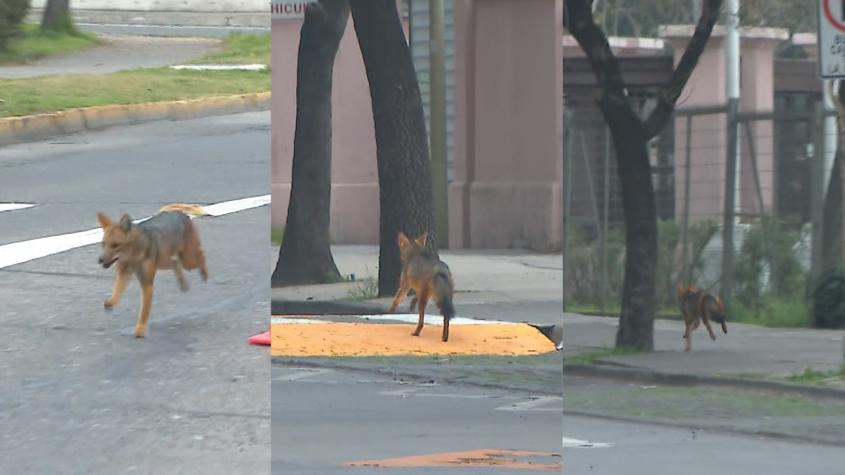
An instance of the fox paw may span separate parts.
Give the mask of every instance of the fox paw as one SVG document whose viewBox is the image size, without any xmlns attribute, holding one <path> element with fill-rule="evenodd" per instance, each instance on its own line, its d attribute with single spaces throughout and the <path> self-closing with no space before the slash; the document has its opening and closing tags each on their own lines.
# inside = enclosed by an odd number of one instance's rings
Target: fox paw
<svg viewBox="0 0 845 475">
<path fill-rule="evenodd" d="M 115 305 L 115 303 L 110 299 L 105 299 L 103 303 L 104 310 L 109 311 L 113 309 Z"/>
<path fill-rule="evenodd" d="M 140 338 L 145 338 L 145 335 L 146 331 L 142 329 L 138 329 L 136 328 L 134 336 L 137 338 L 142 339 Z"/>
</svg>

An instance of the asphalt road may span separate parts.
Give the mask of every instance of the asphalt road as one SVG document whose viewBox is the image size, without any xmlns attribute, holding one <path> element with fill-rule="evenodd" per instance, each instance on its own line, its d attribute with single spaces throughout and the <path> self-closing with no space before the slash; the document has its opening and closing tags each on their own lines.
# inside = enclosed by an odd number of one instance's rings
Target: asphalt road
<svg viewBox="0 0 845 475">
<path fill-rule="evenodd" d="M 588 440 L 599 440 L 613 446 L 600 448 L 575 448 L 564 451 L 564 474 L 697 475 L 727 474 L 734 475 L 756 474 L 777 475 L 840 475 L 845 464 L 845 451 L 840 447 L 821 446 L 736 436 L 691 429 L 678 429 L 635 423 L 570 416 L 564 416 L 563 425 L 567 433 L 576 433 Z"/>
<path fill-rule="evenodd" d="M 385 468 L 346 467 L 349 462 L 481 449 L 502 449 L 536 451 L 554 455 L 539 456 L 531 460 L 537 463 L 559 464 L 561 449 L 561 398 L 544 396 L 525 391 L 511 391 L 445 383 L 429 378 L 418 379 L 398 378 L 362 371 L 274 364 L 272 370 L 272 387 L 273 473 L 307 475 L 342 473 L 369 474 L 397 473 Z M 517 469 L 471 467 L 455 468 L 433 467 L 401 468 L 405 474 L 464 473 L 468 474 L 535 473 Z"/>
<path fill-rule="evenodd" d="M 270 428 L 269 361 L 267 349 L 246 344 L 246 337 L 266 329 L 269 311 L 268 206 L 217 217 L 205 217 L 196 221 L 208 258 L 210 280 L 204 284 L 194 272 L 186 274 L 191 290 L 181 294 L 171 272 L 158 276 L 147 339 L 139 341 L 131 336 L 139 303 L 137 283 L 131 284 L 120 305 L 109 314 L 101 306 L 111 289 L 112 273 L 97 266 L 98 245 L 83 247 L 0 269 L 0 466 L 3 473 L 115 474 L 120 473 L 268 473 L 270 458 Z M 269 111 L 176 122 L 157 122 L 0 148 L 0 202 L 19 201 L 36 203 L 34 208 L 0 213 L 0 244 L 96 228 L 95 211 L 102 210 L 114 216 L 127 211 L 138 219 L 152 214 L 169 202 L 212 203 L 268 193 L 269 172 Z"/>
<path fill-rule="evenodd" d="M 632 475 L 714 474 L 831 475 L 841 474 L 845 463 L 843 425 L 845 406 L 841 401 L 808 400 L 768 393 L 754 393 L 704 387 L 682 388 L 632 384 L 565 376 L 564 381 L 564 432 L 582 439 L 607 443 L 610 447 L 566 450 L 564 454 L 565 473 L 627 474 Z"/>
</svg>

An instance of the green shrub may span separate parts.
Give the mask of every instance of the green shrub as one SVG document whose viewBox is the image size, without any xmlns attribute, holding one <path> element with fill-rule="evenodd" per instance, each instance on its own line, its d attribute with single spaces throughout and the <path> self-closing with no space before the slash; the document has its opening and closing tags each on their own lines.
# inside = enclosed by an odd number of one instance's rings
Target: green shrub
<svg viewBox="0 0 845 475">
<path fill-rule="evenodd" d="M 813 301 L 813 318 L 812 325 L 817 328 L 826 328 L 830 329 L 845 328 L 845 275 L 840 267 L 839 269 L 830 269 L 821 276 L 818 284 L 813 291 L 812 295 Z"/>
<path fill-rule="evenodd" d="M 795 248 L 801 238 L 800 225 L 792 221 L 770 217 L 765 217 L 758 222 L 753 224 L 747 232 L 740 253 L 737 257 L 735 271 L 735 294 L 738 301 L 748 307 L 759 310 L 765 296 L 770 295 L 783 299 L 790 298 L 803 303 L 807 280 L 807 276 L 796 257 Z M 764 287 L 764 272 L 768 266 L 769 271 L 768 290 Z"/>
<path fill-rule="evenodd" d="M 11 39 L 21 34 L 21 25 L 29 10 L 30 6 L 30 0 L 0 0 L 0 51 L 7 51 Z"/>
</svg>

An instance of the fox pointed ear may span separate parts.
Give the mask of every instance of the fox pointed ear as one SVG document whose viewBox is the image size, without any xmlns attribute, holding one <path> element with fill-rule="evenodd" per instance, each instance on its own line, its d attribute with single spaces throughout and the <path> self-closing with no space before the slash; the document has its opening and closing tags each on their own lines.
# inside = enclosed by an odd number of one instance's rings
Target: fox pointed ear
<svg viewBox="0 0 845 475">
<path fill-rule="evenodd" d="M 128 232 L 131 228 L 133 223 L 132 222 L 131 218 L 128 214 L 124 214 L 121 218 L 119 223 L 122 230 Z"/>
<path fill-rule="evenodd" d="M 97 212 L 97 219 L 101 227 L 105 229 L 106 228 L 112 225 L 112 221 L 105 214 L 101 212 Z"/>
<path fill-rule="evenodd" d="M 398 245 L 401 249 L 408 245 L 410 241 L 408 237 L 406 236 L 404 232 L 400 231 L 398 234 Z"/>
<path fill-rule="evenodd" d="M 427 233 L 423 233 L 423 234 L 416 239 L 415 238 L 415 243 L 420 247 L 425 247 L 427 239 Z"/>
</svg>

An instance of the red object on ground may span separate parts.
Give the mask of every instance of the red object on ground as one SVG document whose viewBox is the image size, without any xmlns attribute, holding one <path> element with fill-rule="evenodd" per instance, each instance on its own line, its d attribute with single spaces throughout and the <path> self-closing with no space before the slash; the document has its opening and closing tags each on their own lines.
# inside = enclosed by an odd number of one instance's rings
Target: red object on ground
<svg viewBox="0 0 845 475">
<path fill-rule="evenodd" d="M 248 340 L 249 343 L 254 345 L 271 346 L 271 333 L 269 329 L 268 331 L 263 333 L 252 336 Z"/>
</svg>

